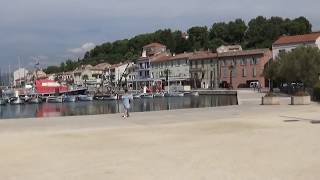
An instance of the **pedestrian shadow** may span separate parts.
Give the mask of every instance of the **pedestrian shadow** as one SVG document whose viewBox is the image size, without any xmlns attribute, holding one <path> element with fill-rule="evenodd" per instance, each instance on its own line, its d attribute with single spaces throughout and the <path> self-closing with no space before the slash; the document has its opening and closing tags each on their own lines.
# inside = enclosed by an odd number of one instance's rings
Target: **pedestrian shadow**
<svg viewBox="0 0 320 180">
<path fill-rule="evenodd" d="M 285 118 L 289 118 L 289 120 L 284 120 L 284 122 L 293 122 L 306 121 L 311 123 L 312 124 L 320 124 L 320 120 L 316 119 L 310 119 L 297 117 L 283 116 L 279 116 Z"/>
</svg>

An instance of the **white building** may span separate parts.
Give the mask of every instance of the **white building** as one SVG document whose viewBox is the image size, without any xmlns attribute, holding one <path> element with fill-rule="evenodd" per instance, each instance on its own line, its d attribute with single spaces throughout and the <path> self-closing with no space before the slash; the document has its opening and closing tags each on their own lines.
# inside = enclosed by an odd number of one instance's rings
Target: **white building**
<svg viewBox="0 0 320 180">
<path fill-rule="evenodd" d="M 22 86 L 24 85 L 27 78 L 27 76 L 29 72 L 27 69 L 23 68 L 21 68 L 17 69 L 15 72 L 14 70 L 13 77 L 13 85 L 16 86 Z"/>
<path fill-rule="evenodd" d="M 273 57 L 274 59 L 278 57 L 279 53 L 284 52 L 289 52 L 296 48 L 300 46 L 307 46 L 318 47 L 320 50 L 320 32 L 316 32 L 314 33 L 302 35 L 290 36 L 283 36 L 273 43 L 272 47 Z"/>
<path fill-rule="evenodd" d="M 151 77 L 154 81 L 155 85 L 160 89 L 160 88 L 164 88 L 165 84 L 167 87 L 166 81 L 167 79 L 170 83 L 170 90 L 178 90 L 182 91 L 186 90 L 190 90 L 190 83 L 189 85 L 190 76 L 189 69 L 190 71 L 189 64 L 189 57 L 190 57 L 192 53 L 184 53 L 182 54 L 175 55 L 173 56 L 169 55 L 157 56 L 152 58 L 151 63 L 151 67 L 150 71 L 151 73 Z M 176 88 L 177 89 L 172 89 L 172 88 Z"/>
</svg>

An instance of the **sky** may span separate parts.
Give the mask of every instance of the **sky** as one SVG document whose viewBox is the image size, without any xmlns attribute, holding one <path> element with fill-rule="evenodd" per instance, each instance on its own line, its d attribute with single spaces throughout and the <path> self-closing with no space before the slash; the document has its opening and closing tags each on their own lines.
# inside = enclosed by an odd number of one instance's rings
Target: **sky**
<svg viewBox="0 0 320 180">
<path fill-rule="evenodd" d="M 313 25 L 313 30 L 316 31 L 320 30 L 320 21 L 318 8 L 320 4 L 319 0 L 233 0 L 163 0 L 159 1 L 149 0 L 0 0 L 0 62 L 2 71 L 8 71 L 10 65 L 10 70 L 20 67 L 32 68 L 35 63 L 39 61 L 41 66 L 57 65 L 68 58 L 75 59 L 78 57 L 82 57 L 85 52 L 104 42 L 133 37 L 138 34 L 150 32 L 160 29 L 168 28 L 186 31 L 189 27 L 196 26 L 206 26 L 210 27 L 214 22 L 229 21 L 240 17 L 246 21 L 260 15 L 268 17 L 273 16 L 278 16 L 291 18 L 304 16 L 310 20 Z"/>
</svg>

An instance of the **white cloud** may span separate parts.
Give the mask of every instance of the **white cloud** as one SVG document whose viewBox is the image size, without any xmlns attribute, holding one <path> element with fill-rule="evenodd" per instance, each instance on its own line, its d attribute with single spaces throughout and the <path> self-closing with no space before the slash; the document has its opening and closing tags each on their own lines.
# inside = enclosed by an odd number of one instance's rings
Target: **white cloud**
<svg viewBox="0 0 320 180">
<path fill-rule="evenodd" d="M 68 49 L 67 51 L 76 55 L 82 55 L 86 52 L 91 50 L 97 45 L 93 44 L 95 43 L 89 42 L 82 45 L 82 46 L 78 48 Z"/>
</svg>

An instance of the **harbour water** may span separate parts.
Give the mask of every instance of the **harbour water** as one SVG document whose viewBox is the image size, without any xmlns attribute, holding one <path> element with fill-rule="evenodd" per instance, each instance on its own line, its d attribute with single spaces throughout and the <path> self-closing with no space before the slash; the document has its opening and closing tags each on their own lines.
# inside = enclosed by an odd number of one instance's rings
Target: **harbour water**
<svg viewBox="0 0 320 180">
<path fill-rule="evenodd" d="M 44 117 L 67 116 L 86 115 L 105 114 L 109 114 L 123 112 L 123 108 L 122 104 L 120 100 L 111 100 L 109 101 L 99 101 L 81 102 L 59 103 L 26 104 L 24 105 L 12 105 L 0 106 L 0 117 L 2 120 L 16 118 L 25 118 Z M 131 112 L 140 112 L 153 111 L 170 110 L 177 109 L 196 108 L 211 107 L 220 106 L 237 105 L 237 95 L 202 95 L 197 97 L 170 97 L 147 99 L 134 99 L 131 105 L 132 105 Z"/>
</svg>

